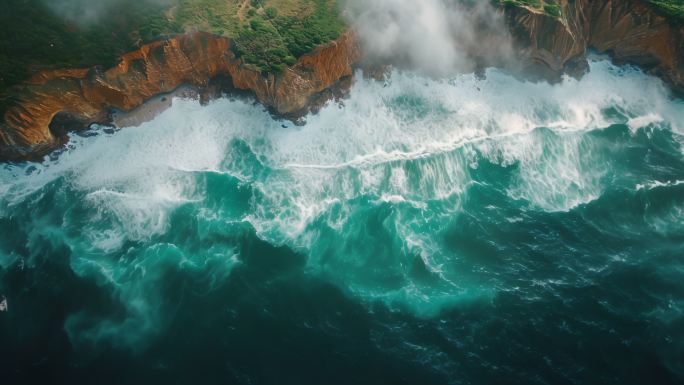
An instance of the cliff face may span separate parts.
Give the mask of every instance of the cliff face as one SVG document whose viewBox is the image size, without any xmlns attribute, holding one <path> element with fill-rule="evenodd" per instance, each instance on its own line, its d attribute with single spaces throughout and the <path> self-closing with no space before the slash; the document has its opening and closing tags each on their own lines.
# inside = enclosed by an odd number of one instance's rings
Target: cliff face
<svg viewBox="0 0 684 385">
<path fill-rule="evenodd" d="M 562 0 L 563 15 L 557 18 L 525 8 L 515 7 L 505 7 L 505 16 L 513 35 L 521 50 L 524 62 L 533 70 L 544 74 L 548 77 L 557 77 L 565 70 L 585 62 L 585 54 L 588 49 L 594 49 L 599 52 L 608 53 L 618 62 L 635 64 L 663 78 L 677 90 L 684 91 L 684 27 L 673 23 L 665 17 L 657 13 L 642 0 Z"/>
<path fill-rule="evenodd" d="M 336 40 L 326 45 L 319 47 L 312 52 L 301 57 L 294 66 L 286 69 L 281 75 L 269 75 L 266 79 L 259 73 L 240 65 L 229 65 L 228 72 L 236 89 L 253 91 L 259 101 L 281 114 L 286 115 L 296 114 L 305 109 L 314 96 L 330 87 L 340 80 L 353 74 L 353 65 L 361 59 L 361 50 L 352 32 L 347 32 Z"/>
<path fill-rule="evenodd" d="M 266 76 L 242 64 L 230 50 L 230 41 L 226 38 L 204 33 L 193 33 L 150 44 L 123 56 L 118 66 L 103 72 L 97 69 L 48 71 L 37 74 L 29 82 L 13 90 L 10 105 L 5 111 L 0 126 L 0 158 L 12 160 L 39 156 L 59 146 L 64 138 L 61 125 L 86 125 L 97 122 L 106 122 L 112 108 L 127 111 L 137 107 L 153 96 L 171 91 L 184 84 L 206 87 L 210 80 L 220 76 L 228 76 L 236 89 L 253 92 L 260 102 L 282 114 L 293 114 L 304 109 L 315 96 L 341 79 L 352 74 L 352 65 L 360 58 L 360 51 L 352 33 L 346 33 L 337 40 L 306 55 L 282 74 Z"/>
<path fill-rule="evenodd" d="M 352 66 L 361 59 L 360 47 L 353 33 L 347 32 L 338 39 L 300 58 L 297 63 L 280 74 L 265 76 L 242 63 L 230 50 L 231 42 L 226 38 L 204 33 L 193 33 L 150 44 L 123 56 L 119 65 L 106 71 L 95 69 L 48 71 L 37 74 L 28 82 L 12 90 L 12 98 L 0 121 L 0 160 L 35 158 L 57 147 L 65 137 L 64 130 L 97 122 L 107 122 L 112 109 L 130 111 L 156 95 L 170 92 L 184 84 L 206 87 L 213 78 L 228 77 L 234 88 L 251 92 L 266 106 L 283 115 L 295 115 L 303 111 L 313 102 L 319 102 L 321 93 L 352 74 Z M 684 27 L 673 23 L 656 12 L 642 0 L 559 0 L 563 10 L 562 16 L 556 17 L 525 7 L 503 6 L 504 16 L 521 53 L 522 61 L 530 70 L 547 78 L 557 78 L 565 71 L 580 71 L 586 64 L 585 54 L 589 48 L 608 53 L 619 62 L 635 64 L 663 78 L 677 90 L 684 91 Z"/>
</svg>

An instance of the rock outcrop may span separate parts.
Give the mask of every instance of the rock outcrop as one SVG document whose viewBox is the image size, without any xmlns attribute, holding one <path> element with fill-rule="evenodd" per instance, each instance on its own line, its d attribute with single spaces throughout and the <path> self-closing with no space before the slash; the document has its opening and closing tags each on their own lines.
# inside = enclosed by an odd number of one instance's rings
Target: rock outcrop
<svg viewBox="0 0 684 385">
<path fill-rule="evenodd" d="M 560 76 L 564 71 L 581 69 L 586 61 L 585 57 L 587 50 L 592 49 L 602 53 L 608 53 L 616 62 L 634 64 L 662 78 L 679 91 L 684 91 L 684 26 L 658 13 L 643 0 L 560 0 L 563 12 L 561 17 L 552 16 L 524 7 L 505 6 L 506 19 L 511 31 L 521 50 L 523 61 L 532 71 L 552 78 Z"/>
<path fill-rule="evenodd" d="M 0 122 L 0 160 L 13 160 L 37 158 L 60 145 L 66 138 L 65 132 L 70 129 L 108 121 L 111 110 L 130 111 L 156 95 L 167 93 L 185 84 L 206 87 L 213 78 L 229 79 L 232 88 L 252 92 L 261 103 L 283 116 L 294 116 L 305 111 L 309 105 L 321 102 L 323 96 L 331 94 L 330 88 L 351 76 L 354 64 L 360 60 L 361 50 L 353 32 L 347 32 L 338 39 L 300 58 L 297 63 L 280 74 L 266 76 L 244 64 L 232 52 L 230 39 L 200 32 L 182 35 L 150 44 L 123 56 L 118 66 L 104 71 L 97 68 L 40 72 L 27 83 L 12 89 L 10 102 L 5 104 Z M 558 0 L 562 8 L 562 16 L 552 16 L 529 7 L 506 5 L 501 8 L 521 55 L 522 62 L 531 72 L 550 79 L 559 78 L 564 71 L 580 73 L 586 66 L 586 53 L 590 49 L 608 53 L 618 62 L 635 64 L 663 79 L 679 91 L 684 91 L 684 27 L 657 12 L 643 0 Z"/>
<path fill-rule="evenodd" d="M 182 35 L 146 45 L 135 51 L 124 55 L 117 66 L 105 71 L 96 68 L 77 70 L 42 71 L 26 83 L 12 90 L 12 99 L 4 111 L 0 128 L 0 159 L 11 160 L 37 158 L 61 145 L 66 138 L 65 131 L 75 127 L 108 122 L 110 112 L 114 109 L 127 111 L 138 107 L 153 96 L 170 92 L 184 84 L 205 87 L 213 79 L 220 77 L 229 78 L 235 89 L 252 92 L 259 101 L 279 114 L 292 115 L 304 110 L 317 95 L 341 80 L 352 75 L 352 65 L 360 59 L 360 50 L 352 32 L 347 32 L 338 39 L 301 57 L 295 65 L 286 69 L 282 74 L 266 76 L 244 64 L 231 52 L 229 38 L 199 32 Z"/>
</svg>

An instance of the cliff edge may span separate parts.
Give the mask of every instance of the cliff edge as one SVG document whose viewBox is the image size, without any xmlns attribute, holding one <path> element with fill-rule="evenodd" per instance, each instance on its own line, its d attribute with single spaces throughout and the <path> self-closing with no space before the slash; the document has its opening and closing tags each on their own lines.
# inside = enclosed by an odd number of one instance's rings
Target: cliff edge
<svg viewBox="0 0 684 385">
<path fill-rule="evenodd" d="M 523 61 L 530 71 L 539 73 L 547 77 L 558 77 L 565 71 L 576 72 L 585 67 L 587 51 L 591 49 L 608 54 L 617 62 L 637 65 L 646 71 L 662 78 L 676 90 L 680 92 L 684 91 L 684 28 L 680 21 L 659 13 L 654 7 L 644 0 L 559 0 L 561 15 L 552 15 L 526 7 L 508 5 L 504 7 L 505 18 L 516 42 L 520 49 Z"/>
<path fill-rule="evenodd" d="M 235 56 L 234 42 L 225 37 L 203 32 L 187 33 L 145 45 L 134 51 L 123 55 L 118 65 L 105 71 L 98 68 L 44 71 L 36 74 L 29 81 L 14 87 L 0 110 L 0 160 L 36 159 L 61 145 L 66 139 L 66 131 L 96 123 L 107 123 L 113 110 L 131 111 L 156 95 L 170 92 L 185 84 L 206 87 L 214 78 L 227 78 L 232 88 L 253 93 L 258 101 L 279 114 L 289 116 L 304 112 L 319 95 L 352 74 L 354 65 L 361 60 L 361 48 L 353 32 L 348 31 L 335 40 L 301 56 L 295 63 L 277 74 L 267 74 Z M 618 62 L 638 65 L 646 71 L 662 78 L 677 91 L 684 92 L 684 29 L 682 20 L 666 16 L 644 0 L 555 0 L 552 12 L 520 3 L 504 2 L 500 9 L 515 41 L 523 64 L 529 72 L 550 79 L 559 79 L 564 72 L 580 74 L 586 67 L 586 54 L 590 49 L 609 54 Z"/>
<path fill-rule="evenodd" d="M 41 72 L 13 90 L 12 99 L 5 108 L 0 125 L 0 159 L 17 160 L 39 157 L 61 145 L 65 139 L 65 131 L 70 128 L 108 122 L 110 112 L 114 109 L 128 111 L 136 108 L 155 95 L 167 93 L 185 84 L 201 87 L 207 86 L 212 79 L 223 77 L 230 79 L 235 89 L 252 92 L 259 101 L 279 114 L 288 115 L 304 111 L 316 95 L 353 73 L 352 65 L 360 59 L 360 50 L 352 32 L 345 33 L 333 42 L 323 45 L 304 55 L 293 65 L 287 68 L 280 74 L 263 75 L 259 70 L 243 63 L 231 50 L 231 41 L 227 38 L 197 31 L 146 45 L 123 56 L 117 66 L 105 71 L 95 68 L 79 70 L 58 70 Z"/>
</svg>

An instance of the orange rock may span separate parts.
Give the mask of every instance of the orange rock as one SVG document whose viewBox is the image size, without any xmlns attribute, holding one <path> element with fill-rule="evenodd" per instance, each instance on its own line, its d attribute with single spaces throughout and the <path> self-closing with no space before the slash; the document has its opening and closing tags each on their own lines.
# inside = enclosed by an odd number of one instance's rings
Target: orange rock
<svg viewBox="0 0 684 385">
<path fill-rule="evenodd" d="M 198 32 L 178 36 L 165 41 L 152 43 L 123 56 L 119 65 L 103 72 L 96 68 L 40 72 L 24 84 L 13 89 L 11 104 L 4 112 L 0 128 L 0 159 L 25 159 L 43 154 L 57 147 L 64 138 L 62 124 L 75 123 L 86 125 L 97 122 L 106 122 L 111 109 L 130 111 L 156 95 L 170 92 L 184 84 L 206 87 L 211 79 L 221 76 L 229 76 L 235 88 L 251 92 L 266 106 L 283 115 L 295 115 L 305 110 L 317 96 L 352 73 L 352 66 L 361 59 L 360 48 L 352 32 L 345 33 L 337 40 L 301 57 L 295 65 L 286 69 L 282 74 L 265 76 L 245 65 L 232 54 L 228 38 Z M 521 53 L 522 63 L 534 72 L 548 78 L 557 78 L 572 65 L 585 63 L 586 52 L 590 48 L 611 54 L 617 61 L 636 64 L 661 77 L 678 90 L 684 90 L 684 26 L 673 23 L 640 0 L 559 0 L 564 10 L 563 17 L 557 18 L 525 8 L 510 6 L 504 7 L 505 18 Z"/>
<path fill-rule="evenodd" d="M 259 101 L 281 114 L 293 114 L 305 109 L 312 98 L 341 79 L 352 74 L 352 66 L 360 57 L 360 51 L 352 32 L 344 33 L 339 39 L 304 56 L 294 65 L 281 74 L 265 76 L 245 65 L 231 53 L 229 39 L 206 33 L 196 32 L 149 44 L 123 56 L 117 66 L 103 72 L 98 69 L 45 71 L 36 75 L 29 81 L 12 91 L 13 103 L 5 110 L 0 128 L 0 159 L 25 159 L 39 156 L 62 144 L 64 136 L 60 129 L 50 125 L 58 120 L 64 120 L 86 126 L 90 124 L 107 122 L 111 109 L 130 111 L 156 95 L 170 92 L 182 85 L 207 86 L 210 80 L 222 75 L 230 77 L 235 88 L 253 92 Z M 67 119 L 54 119 L 59 115 Z"/>
</svg>

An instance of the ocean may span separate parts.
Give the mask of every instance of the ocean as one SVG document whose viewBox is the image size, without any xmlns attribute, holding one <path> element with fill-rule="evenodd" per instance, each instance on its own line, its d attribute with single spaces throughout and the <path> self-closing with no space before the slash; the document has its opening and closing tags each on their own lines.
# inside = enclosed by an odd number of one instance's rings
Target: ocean
<svg viewBox="0 0 684 385">
<path fill-rule="evenodd" d="M 191 384 L 680 384 L 684 382 L 684 102 L 671 95 L 661 81 L 634 68 L 594 59 L 582 80 L 566 78 L 558 84 L 524 81 L 496 69 L 439 80 L 396 70 L 382 83 L 357 74 L 348 99 L 330 103 L 300 126 L 274 118 L 261 106 L 247 99 L 220 98 L 202 107 L 197 100 L 179 98 L 152 121 L 120 130 L 98 126 L 72 135 L 68 146 L 39 163 L 0 164 L 0 299 L 6 299 L 7 310 L 0 312 L 0 366 L 4 383 Z"/>
</svg>

